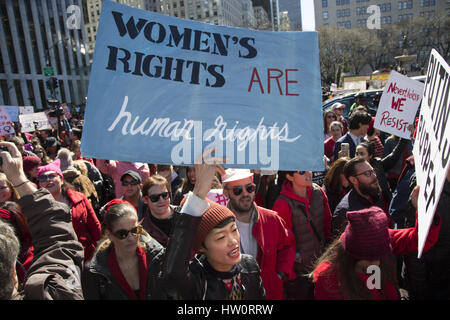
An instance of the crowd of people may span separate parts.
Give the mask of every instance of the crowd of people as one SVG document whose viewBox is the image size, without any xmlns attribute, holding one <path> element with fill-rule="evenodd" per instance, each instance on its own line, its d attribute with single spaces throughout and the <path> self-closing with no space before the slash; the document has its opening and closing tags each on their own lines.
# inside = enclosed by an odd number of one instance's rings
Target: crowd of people
<svg viewBox="0 0 450 320">
<path fill-rule="evenodd" d="M 227 168 L 225 160 L 211 157 L 213 150 L 205 150 L 199 163 L 189 167 L 85 158 L 80 151 L 83 119 L 71 119 L 67 135 L 54 130 L 39 130 L 26 134 L 17 129 L 14 136 L 4 136 L 0 142 L 2 163 L 0 170 L 0 299 L 48 299 L 137 300 L 152 299 L 227 300 L 402 299 L 450 299 L 450 202 L 450 172 L 447 177 L 421 259 L 417 258 L 418 245 L 417 200 L 419 188 L 416 184 L 412 151 L 414 140 L 414 126 L 410 126 L 411 140 L 390 136 L 374 128 L 374 119 L 363 104 L 354 106 L 347 118 L 342 115 L 345 105 L 337 103 L 323 114 L 325 171 L 269 171 Z M 379 285 L 367 286 L 373 267 L 380 269 Z"/>
</svg>

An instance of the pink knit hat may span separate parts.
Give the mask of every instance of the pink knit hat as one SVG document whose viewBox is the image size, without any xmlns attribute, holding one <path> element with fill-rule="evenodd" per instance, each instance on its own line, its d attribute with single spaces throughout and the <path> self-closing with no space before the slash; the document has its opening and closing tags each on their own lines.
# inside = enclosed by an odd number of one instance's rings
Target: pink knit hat
<svg viewBox="0 0 450 320">
<path fill-rule="evenodd" d="M 56 160 L 47 165 L 38 167 L 38 172 L 37 177 L 39 178 L 40 175 L 45 172 L 49 171 L 53 171 L 56 173 L 63 179 L 63 175 L 61 170 L 60 167 L 60 159 L 56 159 Z"/>
<path fill-rule="evenodd" d="M 369 260 L 371 261 L 380 259 L 384 255 L 391 253 L 390 238 L 388 230 L 388 219 L 386 214 L 378 207 L 373 206 L 369 208 L 357 211 L 348 212 L 347 215 L 348 223 L 341 239 L 344 249 L 352 256 L 359 260 Z"/>
</svg>

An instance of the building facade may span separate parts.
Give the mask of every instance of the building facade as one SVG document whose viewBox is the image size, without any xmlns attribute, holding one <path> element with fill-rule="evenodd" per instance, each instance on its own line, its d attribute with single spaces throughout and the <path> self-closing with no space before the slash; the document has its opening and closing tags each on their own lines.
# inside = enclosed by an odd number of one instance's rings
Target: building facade
<svg viewBox="0 0 450 320">
<path fill-rule="evenodd" d="M 439 13 L 445 12 L 450 15 L 450 1 L 446 0 L 314 0 L 315 10 L 316 29 L 322 26 L 337 26 L 351 28 L 366 27 L 368 19 L 370 19 L 373 13 L 368 9 L 372 5 L 377 5 L 380 10 L 380 24 L 392 24 L 407 19 L 412 19 L 418 17 L 429 17 Z"/>
<path fill-rule="evenodd" d="M 38 110 L 47 107 L 47 99 L 51 98 L 50 93 L 46 86 L 46 81 L 51 77 L 57 78 L 56 98 L 61 102 L 77 104 L 84 104 L 88 86 L 89 66 L 84 28 L 83 13 L 81 0 L 1 0 L 0 5 L 0 52 L 0 87 L 1 91 L 0 100 L 0 105 L 33 106 Z"/>
<path fill-rule="evenodd" d="M 300 0 L 279 0 L 279 8 L 280 12 L 281 12 L 287 12 L 290 23 L 290 30 L 293 31 L 300 31 L 301 29 L 301 11 Z M 285 21 L 286 17 L 282 17 L 281 20 Z M 282 28 L 283 30 L 287 27 L 283 26 Z M 280 13 L 280 17 L 282 14 Z M 282 31 L 286 31 L 288 30 L 284 30 Z"/>
</svg>

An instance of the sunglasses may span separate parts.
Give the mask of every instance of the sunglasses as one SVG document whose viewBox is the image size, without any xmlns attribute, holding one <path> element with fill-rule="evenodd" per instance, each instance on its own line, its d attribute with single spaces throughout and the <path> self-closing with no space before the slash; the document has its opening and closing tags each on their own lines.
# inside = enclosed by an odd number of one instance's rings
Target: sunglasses
<svg viewBox="0 0 450 320">
<path fill-rule="evenodd" d="M 237 186 L 232 188 L 233 193 L 235 196 L 239 196 L 243 191 L 243 187 L 241 186 Z M 247 193 L 253 193 L 256 189 L 256 185 L 254 184 L 250 184 L 244 187 L 246 188 Z"/>
<path fill-rule="evenodd" d="M 52 174 L 44 175 L 46 174 L 42 174 L 38 177 L 38 181 L 40 182 L 44 182 L 48 179 L 53 179 L 57 177 L 57 174 Z"/>
<path fill-rule="evenodd" d="M 139 181 L 134 180 L 132 181 L 122 181 L 122 186 L 135 185 L 139 184 Z"/>
<path fill-rule="evenodd" d="M 169 197 L 169 192 L 164 192 L 160 194 L 156 194 L 147 196 L 153 203 L 158 202 L 161 197 L 164 199 L 162 200 L 167 200 Z"/>
<path fill-rule="evenodd" d="M 367 170 L 361 173 L 354 175 L 355 177 L 359 175 L 364 175 L 364 176 L 369 178 L 370 177 L 373 175 L 376 175 L 375 171 L 372 169 L 368 169 L 370 170 Z"/>
<path fill-rule="evenodd" d="M 113 235 L 120 240 L 123 240 L 127 238 L 130 233 L 135 236 L 137 236 L 141 234 L 142 230 L 143 229 L 141 225 L 138 225 L 129 230 L 121 229 L 115 232 L 112 232 Z"/>
<path fill-rule="evenodd" d="M 295 172 L 298 173 L 299 175 L 303 175 L 307 172 L 305 171 L 299 171 Z"/>
</svg>

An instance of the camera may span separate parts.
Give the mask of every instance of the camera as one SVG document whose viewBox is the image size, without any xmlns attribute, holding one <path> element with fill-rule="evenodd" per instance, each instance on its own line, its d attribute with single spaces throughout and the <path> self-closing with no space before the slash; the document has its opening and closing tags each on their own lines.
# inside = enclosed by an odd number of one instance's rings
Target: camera
<svg viewBox="0 0 450 320">
<path fill-rule="evenodd" d="M 7 147 L 0 147 L 0 152 L 4 151 L 9 152 Z M 3 160 L 0 156 L 0 167 L 3 163 Z"/>
</svg>

